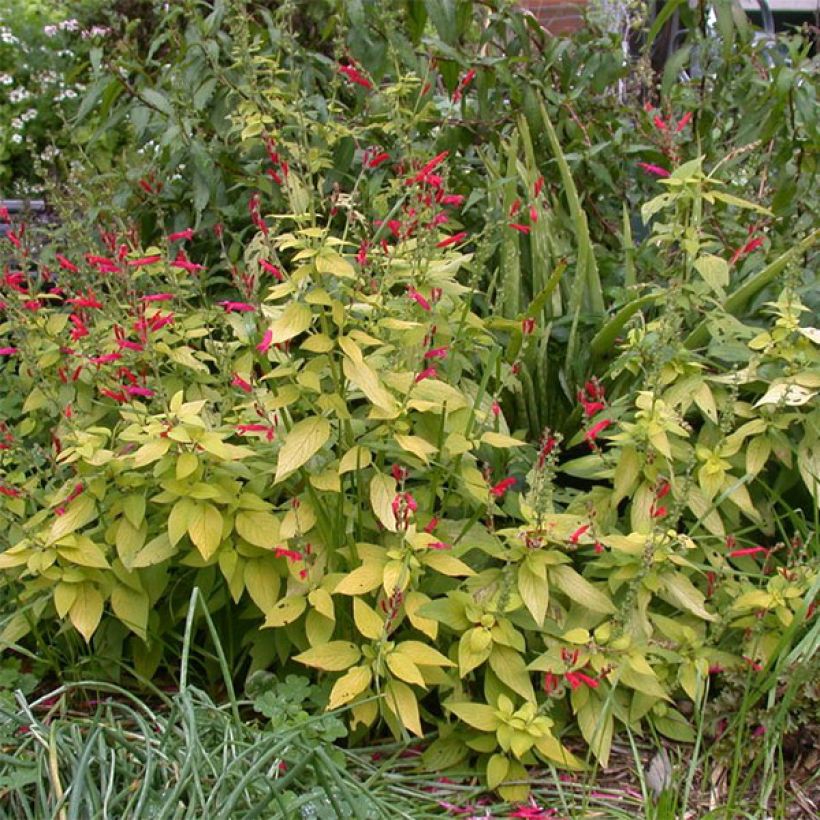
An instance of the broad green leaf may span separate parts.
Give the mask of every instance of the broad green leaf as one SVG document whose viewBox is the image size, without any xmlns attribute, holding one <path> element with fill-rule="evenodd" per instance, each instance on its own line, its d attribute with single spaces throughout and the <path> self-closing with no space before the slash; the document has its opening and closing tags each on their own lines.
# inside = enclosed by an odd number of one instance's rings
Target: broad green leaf
<svg viewBox="0 0 820 820">
<path fill-rule="evenodd" d="M 111 607 L 116 617 L 127 627 L 141 638 L 146 639 L 149 613 L 149 598 L 145 592 L 139 592 L 122 584 L 115 584 L 111 594 Z"/>
<path fill-rule="evenodd" d="M 713 255 L 708 254 L 699 257 L 694 261 L 694 266 L 697 271 L 712 290 L 718 293 L 722 293 L 729 284 L 729 265 L 723 258 Z"/>
<path fill-rule="evenodd" d="M 487 786 L 489 790 L 494 790 L 503 782 L 507 775 L 510 765 L 510 761 L 504 754 L 496 753 L 491 756 L 488 761 L 486 770 Z"/>
<path fill-rule="evenodd" d="M 138 468 L 145 466 L 159 459 L 165 455 L 172 445 L 172 441 L 168 438 L 162 438 L 147 442 L 135 451 L 132 456 L 134 466 Z"/>
<path fill-rule="evenodd" d="M 540 578 L 529 566 L 525 561 L 519 566 L 517 580 L 518 590 L 522 600 L 535 621 L 536 625 L 540 628 L 544 622 L 549 601 L 549 585 L 545 578 Z"/>
<path fill-rule="evenodd" d="M 509 647 L 503 646 L 496 643 L 493 647 L 488 659 L 490 667 L 499 679 L 503 683 L 527 701 L 535 703 L 535 694 L 530 677 L 523 658 L 519 653 Z"/>
<path fill-rule="evenodd" d="M 663 589 L 670 602 L 684 609 L 705 620 L 714 621 L 718 619 L 705 609 L 705 597 L 684 574 L 677 573 L 668 573 L 663 576 Z"/>
<path fill-rule="evenodd" d="M 606 614 L 613 614 L 616 610 L 611 600 L 568 565 L 558 565 L 549 568 L 549 578 L 555 584 L 573 601 L 594 612 Z"/>
<path fill-rule="evenodd" d="M 168 520 L 168 535 L 171 545 L 175 546 L 188 530 L 188 527 L 196 511 L 196 506 L 195 502 L 187 498 L 181 498 L 176 502 L 169 515 Z"/>
<path fill-rule="evenodd" d="M 151 540 L 140 552 L 131 560 L 131 569 L 143 568 L 156 565 L 174 556 L 178 550 L 171 542 L 166 532 Z"/>
<path fill-rule="evenodd" d="M 527 443 L 507 435 L 490 431 L 481 434 L 480 442 L 484 443 L 496 448 L 505 449 L 515 447 L 523 446 Z"/>
<path fill-rule="evenodd" d="M 355 278 L 356 274 L 354 267 L 349 261 L 336 252 L 327 248 L 323 248 L 315 258 L 315 265 L 318 273 L 329 274 L 342 278 L 351 279 Z"/>
<path fill-rule="evenodd" d="M 330 437 L 331 427 L 327 419 L 319 416 L 314 416 L 296 423 L 287 434 L 283 446 L 279 453 L 277 467 L 274 482 L 277 483 L 309 461 L 322 447 Z"/>
<path fill-rule="evenodd" d="M 344 671 L 358 662 L 361 656 L 361 652 L 355 644 L 344 641 L 332 641 L 324 645 L 313 647 L 293 657 L 294 660 L 305 665 L 325 671 Z"/>
<path fill-rule="evenodd" d="M 464 562 L 454 556 L 444 552 L 429 551 L 422 559 L 423 563 L 428 567 L 442 574 L 453 577 L 468 577 L 476 574 L 474 570 Z"/>
<path fill-rule="evenodd" d="M 101 547 L 88 538 L 80 536 L 76 538 L 71 546 L 63 545 L 57 546 L 57 551 L 63 560 L 80 566 L 103 569 L 109 568 L 109 564 Z"/>
<path fill-rule="evenodd" d="M 71 608 L 75 601 L 79 590 L 79 584 L 60 582 L 55 585 L 53 592 L 53 598 L 57 614 L 60 619 L 64 618 Z"/>
<path fill-rule="evenodd" d="M 340 476 L 351 471 L 363 469 L 370 465 L 372 461 L 372 452 L 367 448 L 356 445 L 349 450 L 341 458 L 338 470 Z"/>
</svg>

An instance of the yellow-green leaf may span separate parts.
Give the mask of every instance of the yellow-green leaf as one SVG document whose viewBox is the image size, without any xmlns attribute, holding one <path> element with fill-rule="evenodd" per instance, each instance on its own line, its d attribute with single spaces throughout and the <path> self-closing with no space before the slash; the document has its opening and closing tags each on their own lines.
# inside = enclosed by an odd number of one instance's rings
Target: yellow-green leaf
<svg viewBox="0 0 820 820">
<path fill-rule="evenodd" d="M 423 736 L 417 700 L 414 692 L 408 685 L 392 678 L 385 687 L 385 703 L 407 730 L 419 737 Z"/>
<path fill-rule="evenodd" d="M 612 601 L 603 593 L 585 579 L 573 569 L 566 565 L 558 565 L 549 568 L 549 576 L 552 582 L 558 586 L 573 602 L 577 602 L 587 609 L 604 614 L 611 614 L 616 611 Z"/>
<path fill-rule="evenodd" d="M 495 709 L 489 705 L 467 702 L 450 702 L 444 704 L 445 708 L 454 714 L 465 723 L 474 728 L 486 732 L 495 732 L 498 726 L 498 720 Z"/>
<path fill-rule="evenodd" d="M 276 545 L 280 538 L 280 520 L 267 511 L 244 510 L 237 513 L 234 525 L 237 533 L 249 543 L 260 548 L 273 549 Z"/>
<path fill-rule="evenodd" d="M 252 600 L 262 612 L 266 613 L 273 609 L 278 599 L 281 580 L 273 560 L 268 557 L 246 559 L 244 566 L 244 586 Z"/>
<path fill-rule="evenodd" d="M 270 340 L 271 344 L 279 344 L 298 336 L 309 328 L 312 322 L 312 313 L 309 307 L 303 303 L 297 302 L 291 302 L 284 310 L 282 314 L 270 325 L 271 336 Z"/>
<path fill-rule="evenodd" d="M 57 550 L 61 558 L 66 561 L 80 566 L 104 569 L 109 568 L 109 564 L 101 547 L 85 536 L 75 537 L 72 545 L 59 545 Z"/>
<path fill-rule="evenodd" d="M 429 463 L 429 458 L 438 452 L 437 448 L 419 436 L 394 434 L 394 438 L 401 448 L 413 454 L 426 464 Z"/>
<path fill-rule="evenodd" d="M 84 492 L 70 503 L 63 514 L 56 517 L 51 527 L 47 541 L 48 546 L 81 528 L 96 518 L 96 506 L 93 498 L 88 492 Z"/>
<path fill-rule="evenodd" d="M 133 465 L 138 468 L 145 466 L 157 460 L 166 454 L 171 447 L 172 441 L 167 438 L 162 438 L 151 441 L 145 443 L 133 453 Z"/>
<path fill-rule="evenodd" d="M 486 769 L 487 787 L 491 790 L 495 790 L 505 779 L 510 766 L 510 761 L 504 754 L 496 753 L 489 758 Z"/>
<path fill-rule="evenodd" d="M 454 663 L 440 652 L 432 647 L 420 641 L 410 640 L 401 642 L 397 647 L 395 651 L 407 656 L 417 665 L 428 666 L 436 666 L 455 667 Z"/>
<path fill-rule="evenodd" d="M 407 656 L 398 652 L 394 651 L 386 656 L 386 664 L 391 673 L 396 677 L 406 682 L 424 687 L 425 683 L 423 676 L 415 663 Z"/>
<path fill-rule="evenodd" d="M 341 459 L 338 470 L 340 476 L 348 472 L 363 469 L 371 464 L 372 460 L 372 452 L 367 448 L 357 445 L 348 450 Z"/>
<path fill-rule="evenodd" d="M 346 355 L 343 361 L 343 369 L 345 377 L 352 383 L 361 390 L 371 403 L 385 414 L 383 417 L 391 418 L 398 414 L 399 407 L 397 402 L 392 395 L 384 386 L 375 371 L 364 361 L 358 362 Z"/>
<path fill-rule="evenodd" d="M 335 709 L 349 702 L 365 691 L 370 684 L 372 677 L 371 669 L 366 666 L 358 666 L 351 669 L 336 681 L 331 691 L 328 705 L 328 709 Z"/>
<path fill-rule="evenodd" d="M 149 598 L 145 592 L 139 592 L 122 584 L 115 584 L 111 594 L 111 607 L 116 617 L 127 627 L 140 637 L 145 640 L 149 613 Z"/>
<path fill-rule="evenodd" d="M 384 630 L 384 620 L 366 603 L 361 598 L 357 597 L 353 601 L 353 615 L 356 626 L 363 636 L 371 640 L 376 640 L 380 638 Z"/>
<path fill-rule="evenodd" d="M 368 560 L 361 566 L 352 571 L 341 580 L 334 590 L 335 594 L 350 595 L 360 595 L 372 591 L 382 584 L 383 572 L 383 563 Z"/>
<path fill-rule="evenodd" d="M 217 508 L 208 502 L 195 505 L 195 509 L 189 521 L 187 530 L 190 538 L 199 551 L 203 559 L 207 561 L 215 553 L 221 542 L 223 521 L 222 516 Z"/>
<path fill-rule="evenodd" d="M 77 585 L 77 591 L 75 599 L 69 611 L 70 621 L 89 643 L 102 617 L 104 600 L 102 595 L 93 583 L 85 582 Z"/>
<path fill-rule="evenodd" d="M 370 484 L 370 497 L 372 509 L 377 518 L 385 528 L 391 532 L 397 532 L 397 525 L 392 503 L 396 496 L 397 486 L 395 479 L 381 472 L 375 472 Z"/>
<path fill-rule="evenodd" d="M 296 595 L 287 597 L 277 602 L 273 608 L 266 613 L 266 619 L 264 623 L 264 627 L 280 627 L 293 622 L 299 618 L 306 608 L 307 604 L 306 598 L 302 595 Z"/>
<path fill-rule="evenodd" d="M 480 442 L 484 443 L 496 448 L 506 449 L 512 447 L 524 446 L 525 442 L 504 434 L 491 431 L 487 431 L 481 435 Z"/>
<path fill-rule="evenodd" d="M 327 419 L 319 416 L 314 416 L 296 423 L 286 436 L 284 444 L 279 453 L 276 472 L 274 481 L 278 482 L 305 464 L 319 451 L 329 438 L 331 433 L 331 426 Z"/>
<path fill-rule="evenodd" d="M 175 546 L 188 530 L 188 527 L 196 511 L 196 503 L 187 498 L 181 498 L 176 502 L 169 515 L 168 520 L 168 535 L 171 545 Z"/>
<path fill-rule="evenodd" d="M 362 655 L 356 644 L 344 641 L 332 641 L 323 645 L 310 648 L 292 658 L 299 663 L 326 671 L 343 671 L 357 663 Z"/>
</svg>

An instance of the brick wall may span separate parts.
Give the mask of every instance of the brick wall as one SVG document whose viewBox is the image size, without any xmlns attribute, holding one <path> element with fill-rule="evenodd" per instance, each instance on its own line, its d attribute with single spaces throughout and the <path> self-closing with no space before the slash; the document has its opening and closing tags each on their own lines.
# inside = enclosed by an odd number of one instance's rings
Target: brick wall
<svg viewBox="0 0 820 820">
<path fill-rule="evenodd" d="M 583 11 L 586 5 L 586 0 L 519 0 L 519 4 L 533 13 L 544 28 L 554 35 L 561 35 L 574 32 L 583 26 Z"/>
</svg>

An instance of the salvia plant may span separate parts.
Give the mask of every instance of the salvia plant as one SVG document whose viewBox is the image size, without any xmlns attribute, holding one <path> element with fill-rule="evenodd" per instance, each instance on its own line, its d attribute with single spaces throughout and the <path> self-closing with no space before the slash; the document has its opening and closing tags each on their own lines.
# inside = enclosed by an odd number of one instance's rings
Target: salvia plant
<svg viewBox="0 0 820 820">
<path fill-rule="evenodd" d="M 168 218 L 163 179 L 140 167 L 133 181 L 145 198 L 139 226 L 114 218 L 94 237 L 78 220 L 67 221 L 61 242 L 44 243 L 20 222 L 4 241 L 0 373 L 7 389 L 0 402 L 0 515 L 5 541 L 0 567 L 13 608 L 0 636 L 7 646 L 35 647 L 65 673 L 65 657 L 112 672 L 124 661 L 150 679 L 179 652 L 182 632 L 203 626 L 189 617 L 192 595 L 202 599 L 236 675 L 267 670 L 311 674 L 331 709 L 343 709 L 352 741 L 387 730 L 402 738 L 438 731 L 420 760 L 433 770 L 473 762 L 507 801 L 526 798 L 528 765 L 583 769 L 592 759 L 606 766 L 618 727 L 688 741 L 695 736 L 682 704 L 700 705 L 725 674 L 765 674 L 789 642 L 813 627 L 818 497 L 818 331 L 805 321 L 806 265 L 817 231 L 770 255 L 756 236 L 728 255 L 712 225 L 771 212 L 736 193 L 721 167 L 698 158 L 657 176 L 663 190 L 640 211 L 655 268 L 641 297 L 610 318 L 590 343 L 600 354 L 598 375 L 566 378 L 581 347 L 580 316 L 604 315 L 603 291 L 584 209 L 546 105 L 534 104 L 568 201 L 569 224 L 557 225 L 526 120 L 519 120 L 503 167 L 488 151 L 484 158 L 498 215 L 481 224 L 468 222 L 466 195 L 455 191 L 454 148 L 402 140 L 401 133 L 436 103 L 428 78 L 412 72 L 384 84 L 353 57 L 332 65 L 329 96 L 320 96 L 250 47 L 236 54 L 268 75 L 218 120 L 246 174 L 236 191 L 245 217 L 186 224 Z M 554 318 L 564 317 L 567 370 L 544 385 L 573 399 L 564 424 L 529 437 L 529 423 L 510 428 L 505 412 L 542 362 Z M 533 300 L 521 299 L 514 272 L 523 234 L 549 266 L 533 279 Z M 165 97 L 142 91 L 141 131 L 177 116 Z M 229 191 L 206 189 L 207 159 L 193 167 L 195 212 Z M 477 78 L 469 70 L 458 76 L 447 99 L 460 103 Z M 487 310 L 486 281 L 502 292 L 498 316 Z M 518 190 L 530 199 L 523 217 L 511 212 Z M 182 119 L 176 135 L 196 154 L 195 143 Z M 572 272 L 562 257 L 556 235 L 573 250 Z M 567 739 L 579 731 L 588 753 Z"/>
</svg>

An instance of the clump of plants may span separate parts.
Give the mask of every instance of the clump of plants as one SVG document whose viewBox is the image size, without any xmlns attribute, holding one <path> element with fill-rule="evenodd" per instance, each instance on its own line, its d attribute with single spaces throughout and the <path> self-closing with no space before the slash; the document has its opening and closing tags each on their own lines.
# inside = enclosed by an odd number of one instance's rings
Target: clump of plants
<svg viewBox="0 0 820 820">
<path fill-rule="evenodd" d="M 93 216 L 108 215 L 97 238 L 77 219 L 36 254 L 30 230 L 16 223 L 3 246 L 0 376 L 10 388 L 0 400 L 0 522 L 7 541 L 0 563 L 10 602 L 0 636 L 9 646 L 36 648 L 61 675 L 114 674 L 124 661 L 149 680 L 171 667 L 187 642 L 213 625 L 231 673 L 310 674 L 310 697 L 343 712 L 352 744 L 388 733 L 404 738 L 438 730 L 420 760 L 432 770 L 473 764 L 508 801 L 527 797 L 527 767 L 607 765 L 618 729 L 691 741 L 702 731 L 678 709 L 682 701 L 700 709 L 718 672 L 766 674 L 815 626 L 819 356 L 804 301 L 816 231 L 773 253 L 755 235 L 730 255 L 715 229 L 772 214 L 700 158 L 672 166 L 640 213 L 648 237 L 638 248 L 624 238 L 624 293 L 642 292 L 597 326 L 584 359 L 584 323 L 606 310 L 597 254 L 574 176 L 545 103 L 534 101 L 563 193 L 547 196 L 542 156 L 519 118 L 504 158 L 481 156 L 490 180 L 474 202 L 459 190 L 460 144 L 437 144 L 433 112 L 441 101 L 425 72 L 381 79 L 356 59 L 311 58 L 327 97 L 296 83 L 279 62 L 243 53 L 267 82 L 237 94 L 234 75 L 216 68 L 199 100 L 233 100 L 204 142 L 162 93 L 143 88 L 131 113 L 137 139 L 173 122 L 176 130 L 143 164 L 123 169 L 141 203 L 136 223 L 98 202 Z M 561 422 L 530 437 L 530 423 L 508 424 L 520 396 L 531 404 L 530 369 L 569 404 Z M 156 170 L 170 160 L 178 138 L 197 160 L 189 178 L 167 179 Z M 234 145 L 235 188 L 227 189 L 207 147 Z M 461 104 L 481 81 L 469 68 L 450 83 L 449 105 Z M 171 204 L 192 189 L 194 222 L 183 221 Z M 205 215 L 212 198 L 230 201 L 228 224 Z M 554 342 L 563 344 L 563 370 L 542 370 Z M 274 722 L 294 718 L 263 697 L 260 708 Z M 470 207 L 483 198 L 493 207 L 485 221 L 471 221 Z M 221 23 L 216 12 L 190 35 L 201 39 Z M 525 249 L 544 268 L 517 266 Z M 315 732 L 340 736 L 336 717 Z M 568 219 L 553 206 L 566 196 Z"/>
</svg>

